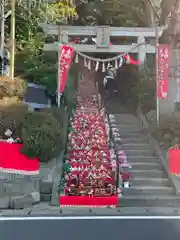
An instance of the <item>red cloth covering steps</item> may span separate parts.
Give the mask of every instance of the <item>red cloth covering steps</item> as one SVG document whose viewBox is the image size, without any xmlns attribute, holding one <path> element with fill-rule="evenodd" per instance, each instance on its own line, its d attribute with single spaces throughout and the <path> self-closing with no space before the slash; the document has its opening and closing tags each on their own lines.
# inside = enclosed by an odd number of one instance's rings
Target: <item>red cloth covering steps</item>
<svg viewBox="0 0 180 240">
<path fill-rule="evenodd" d="M 103 207 L 109 207 L 107 206 L 117 207 L 118 203 L 118 196 L 104 197 L 97 197 L 79 196 L 60 196 L 60 200 L 59 198 L 60 203 L 60 207 L 78 206 L 81 207 L 79 206 Z"/>
<path fill-rule="evenodd" d="M 14 143 L 11 144 L 6 142 L 0 142 L 0 171 L 3 172 L 20 174 L 27 175 L 35 175 L 39 173 L 39 162 L 37 158 L 35 159 L 30 159 L 26 156 L 21 153 L 22 144 L 18 144 Z"/>
<path fill-rule="evenodd" d="M 76 196 L 79 194 L 84 198 L 84 195 L 88 197 L 93 194 L 95 198 L 96 197 L 108 197 L 110 198 L 116 194 L 112 190 L 115 186 L 115 181 L 114 176 L 112 172 L 112 167 L 111 162 L 110 151 L 108 147 L 108 140 L 106 131 L 105 126 L 105 120 L 103 114 L 99 113 L 83 113 L 79 110 L 77 110 L 74 121 L 72 125 L 73 132 L 69 135 L 69 139 L 71 142 L 71 148 L 67 156 L 66 162 L 71 165 L 71 170 L 70 175 L 65 177 L 68 179 L 67 184 L 65 190 L 65 194 L 71 196 L 73 195 Z M 65 205 L 71 205 L 70 203 Z"/>
<path fill-rule="evenodd" d="M 88 72 L 84 72 L 78 83 L 78 91 L 76 112 L 74 116 L 74 120 L 72 123 L 72 132 L 69 133 L 68 138 L 69 142 L 67 158 L 65 162 L 71 166 L 71 170 L 68 174 L 63 170 L 63 177 L 66 181 L 64 188 L 64 193 L 62 197 L 60 194 L 60 206 L 68 207 L 71 206 L 96 206 L 100 207 L 109 206 L 117 207 L 118 197 L 116 196 L 115 173 L 112 169 L 112 162 L 111 155 L 108 143 L 108 135 L 105 114 L 104 110 L 99 110 L 98 97 L 98 92 L 96 88 L 95 81 L 93 81 L 93 77 L 89 76 Z"/>
</svg>

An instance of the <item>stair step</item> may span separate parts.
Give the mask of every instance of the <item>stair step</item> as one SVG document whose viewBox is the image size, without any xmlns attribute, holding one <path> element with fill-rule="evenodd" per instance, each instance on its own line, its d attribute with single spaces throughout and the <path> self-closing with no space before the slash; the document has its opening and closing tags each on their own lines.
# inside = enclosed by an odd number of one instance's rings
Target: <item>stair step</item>
<svg viewBox="0 0 180 240">
<path fill-rule="evenodd" d="M 132 186 L 136 187 L 137 186 L 144 186 L 148 185 L 155 186 L 171 186 L 171 184 L 168 178 L 133 178 Z"/>
<path fill-rule="evenodd" d="M 131 163 L 159 163 L 159 159 L 157 157 L 151 156 L 146 156 L 148 157 L 144 156 L 128 156 L 128 162 Z"/>
<path fill-rule="evenodd" d="M 143 134 L 138 133 L 140 134 L 131 134 L 133 133 L 126 134 L 122 134 L 120 130 L 120 136 L 122 140 L 122 142 L 126 142 L 127 143 L 132 142 L 132 139 L 135 143 L 136 142 L 135 139 L 137 139 L 139 143 L 139 140 L 141 140 L 141 143 L 148 142 L 149 142 L 149 139 Z"/>
<path fill-rule="evenodd" d="M 161 195 L 173 195 L 174 193 L 174 189 L 172 187 L 164 186 L 150 186 L 146 185 L 148 186 L 136 186 L 125 189 L 124 190 L 124 194 L 125 196 L 132 195 L 158 195 L 156 194 Z"/>
<path fill-rule="evenodd" d="M 150 161 L 148 162 L 152 161 L 156 161 L 159 162 L 159 158 L 156 156 L 148 156 L 150 155 L 145 156 L 139 155 L 141 156 L 136 155 L 132 156 L 134 155 L 130 155 L 129 157 L 128 155 L 128 159 L 131 159 L 128 161 L 135 159 L 135 160 L 137 163 L 139 158 L 139 161 L 144 161 L 145 162 Z M 126 150 L 125 152 L 127 152 Z"/>
<path fill-rule="evenodd" d="M 153 169 L 158 170 L 163 170 L 163 168 L 161 164 L 160 163 L 152 162 L 130 162 L 129 160 L 129 163 L 132 167 L 133 169 L 140 170 L 155 170 Z"/>
<path fill-rule="evenodd" d="M 132 174 L 132 177 L 135 178 L 148 178 L 146 179 L 151 178 L 165 178 L 167 177 L 165 172 L 162 170 L 155 170 L 157 169 L 153 170 L 136 170 L 132 168 L 131 170 Z"/>
<path fill-rule="evenodd" d="M 116 124 L 117 125 L 121 127 L 124 125 L 125 126 L 129 126 L 127 125 L 132 126 L 136 126 L 140 127 L 141 126 L 141 127 L 142 129 L 142 125 L 139 124 L 141 123 L 138 121 L 130 119 L 128 120 L 123 120 L 122 118 L 122 120 L 115 118 Z"/>
<path fill-rule="evenodd" d="M 116 122 L 116 126 L 121 129 L 126 129 L 130 128 L 131 130 L 131 128 L 136 129 L 142 129 L 142 125 L 140 123 L 132 124 L 121 124 L 120 122 L 120 124 Z"/>
<path fill-rule="evenodd" d="M 131 131 L 142 131 L 143 129 L 141 125 L 139 125 L 135 124 L 137 125 L 132 124 L 134 125 L 129 124 L 125 125 L 120 125 L 117 123 L 116 122 L 116 127 L 121 131 L 125 130 L 129 131 L 133 130 Z"/>
<path fill-rule="evenodd" d="M 41 181 L 40 186 L 40 193 L 45 194 L 51 194 L 52 192 L 53 183 L 51 182 L 45 182 Z"/>
<path fill-rule="evenodd" d="M 135 134 L 140 135 L 144 133 L 142 129 L 118 129 L 121 136 L 131 135 Z"/>
<path fill-rule="evenodd" d="M 135 115 L 134 115 L 130 113 L 120 113 L 118 114 L 114 114 L 113 113 L 114 117 L 124 118 L 124 120 L 130 119 L 131 118 L 137 120 L 138 120 Z"/>
<path fill-rule="evenodd" d="M 155 195 L 137 196 L 131 195 L 133 196 L 128 195 L 130 196 L 123 196 L 123 197 L 119 199 L 119 207 L 143 207 L 147 206 L 160 207 L 180 207 L 180 197 L 178 196 L 169 196 Z"/>
<path fill-rule="evenodd" d="M 139 135 L 139 134 L 135 136 L 129 136 L 131 137 L 127 136 L 121 136 L 121 140 L 122 144 L 126 144 L 137 143 L 142 143 L 140 144 L 144 143 L 148 143 L 149 145 L 149 139 L 144 135 Z"/>
<path fill-rule="evenodd" d="M 153 151 L 151 149 L 145 150 L 134 149 L 132 150 L 125 150 L 125 152 L 127 155 L 128 156 L 153 156 Z"/>
<path fill-rule="evenodd" d="M 118 115 L 114 114 L 114 117 L 117 123 L 121 124 L 119 125 L 123 125 L 132 124 L 130 125 L 138 124 L 136 125 L 140 124 L 140 121 L 135 117 L 130 117 L 132 116 L 128 117 L 124 117 L 123 115 L 123 117 L 117 114 Z"/>
<path fill-rule="evenodd" d="M 50 202 L 51 200 L 52 194 L 40 194 L 40 198 L 41 202 Z"/>
<path fill-rule="evenodd" d="M 151 149 L 150 145 L 147 143 L 126 143 L 122 145 L 124 150 L 142 150 L 140 149 L 144 150 L 148 150 Z"/>
<path fill-rule="evenodd" d="M 130 132 L 132 131 L 128 132 L 124 132 L 120 130 L 119 131 L 121 138 L 129 139 L 132 138 L 139 138 L 143 139 L 148 138 L 141 132 Z"/>
<path fill-rule="evenodd" d="M 126 144 L 137 143 L 149 143 L 149 141 L 147 137 L 144 136 L 136 137 L 131 136 L 133 137 L 128 137 L 124 136 L 123 138 L 121 135 L 121 140 L 122 144 Z"/>
<path fill-rule="evenodd" d="M 141 122 L 133 115 L 125 114 L 127 115 L 122 114 L 124 115 L 118 114 L 113 114 L 117 122 L 119 122 L 121 124 L 127 124 L 129 123 L 133 125 L 134 124 L 138 124 Z"/>
</svg>

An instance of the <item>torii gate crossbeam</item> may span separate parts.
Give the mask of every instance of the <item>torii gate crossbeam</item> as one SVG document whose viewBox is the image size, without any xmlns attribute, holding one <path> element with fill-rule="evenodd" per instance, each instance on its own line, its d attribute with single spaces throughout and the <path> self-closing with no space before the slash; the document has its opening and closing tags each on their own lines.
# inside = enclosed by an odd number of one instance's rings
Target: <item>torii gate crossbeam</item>
<svg viewBox="0 0 180 240">
<path fill-rule="evenodd" d="M 138 53 L 138 59 L 142 64 L 146 58 L 147 53 L 155 54 L 155 44 L 146 44 L 146 38 L 148 37 L 155 38 L 156 34 L 156 28 L 133 28 L 121 27 L 99 26 L 67 26 L 47 24 L 39 24 L 42 28 L 46 36 L 47 35 L 58 35 L 61 42 L 68 43 L 68 36 L 93 36 L 97 37 L 97 45 L 93 45 L 81 44 L 74 45 L 76 51 L 83 52 L 94 52 L 101 53 L 103 52 L 112 53 L 129 52 Z M 109 46 L 110 37 L 123 37 L 121 36 L 130 37 L 137 37 L 137 42 L 130 45 L 115 45 Z M 45 51 L 57 51 L 58 47 L 52 43 L 47 43 L 43 46 Z M 163 29 L 158 28 L 159 36 L 162 34 Z"/>
</svg>

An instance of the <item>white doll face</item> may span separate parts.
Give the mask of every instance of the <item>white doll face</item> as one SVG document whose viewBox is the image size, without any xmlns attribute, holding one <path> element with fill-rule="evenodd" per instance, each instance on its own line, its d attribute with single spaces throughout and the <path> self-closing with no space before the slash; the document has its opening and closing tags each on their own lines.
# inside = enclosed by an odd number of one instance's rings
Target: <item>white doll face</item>
<svg viewBox="0 0 180 240">
<path fill-rule="evenodd" d="M 6 129 L 5 133 L 4 131 L 5 136 L 10 137 L 12 135 L 12 131 L 10 129 Z"/>
</svg>

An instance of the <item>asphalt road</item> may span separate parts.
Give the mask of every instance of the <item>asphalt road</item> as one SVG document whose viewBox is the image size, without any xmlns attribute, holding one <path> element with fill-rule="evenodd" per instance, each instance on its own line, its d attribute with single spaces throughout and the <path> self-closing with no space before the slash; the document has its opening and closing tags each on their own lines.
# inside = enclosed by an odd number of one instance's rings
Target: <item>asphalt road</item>
<svg viewBox="0 0 180 240">
<path fill-rule="evenodd" d="M 111 220 L 107 219 L 103 220 L 95 220 L 97 219 L 89 220 L 74 220 L 31 220 L 9 221 L 0 221 L 0 240 L 15 240 L 13 239 L 21 240 L 59 240 L 57 239 L 66 240 L 97 240 L 95 239 L 112 240 L 118 239 L 125 240 L 162 240 L 169 240 L 171 239 L 176 240 L 180 240 L 180 220 L 137 220 L 131 220 L 127 219 L 123 220 Z"/>
</svg>

